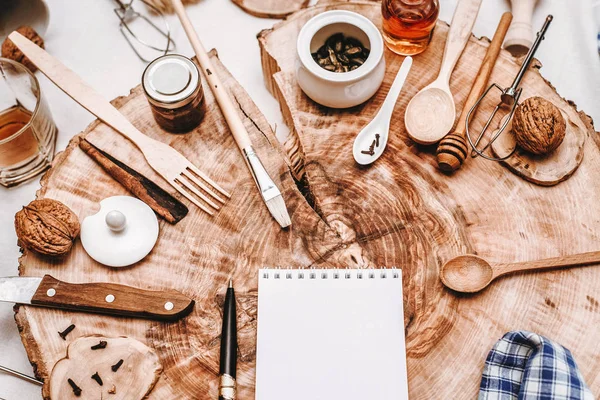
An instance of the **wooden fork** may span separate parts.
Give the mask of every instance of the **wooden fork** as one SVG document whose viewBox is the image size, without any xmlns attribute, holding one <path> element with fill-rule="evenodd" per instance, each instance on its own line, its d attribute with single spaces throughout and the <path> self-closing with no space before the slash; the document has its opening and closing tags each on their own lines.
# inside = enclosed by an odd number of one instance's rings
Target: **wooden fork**
<svg viewBox="0 0 600 400">
<path fill-rule="evenodd" d="M 181 154 L 170 146 L 146 136 L 131 124 L 123 115 L 98 93 L 84 82 L 79 76 L 65 66 L 58 60 L 17 32 L 12 32 L 9 36 L 10 40 L 54 83 L 68 95 L 87 110 L 135 144 L 142 152 L 149 165 L 180 193 L 190 201 L 208 214 L 213 215 L 213 211 L 198 200 L 194 195 L 217 211 L 220 207 L 214 200 L 224 204 L 224 199 L 211 189 L 215 189 L 225 197 L 230 198 L 230 194 L 209 178 Z M 207 195 L 196 188 L 194 184 L 201 188 Z"/>
</svg>

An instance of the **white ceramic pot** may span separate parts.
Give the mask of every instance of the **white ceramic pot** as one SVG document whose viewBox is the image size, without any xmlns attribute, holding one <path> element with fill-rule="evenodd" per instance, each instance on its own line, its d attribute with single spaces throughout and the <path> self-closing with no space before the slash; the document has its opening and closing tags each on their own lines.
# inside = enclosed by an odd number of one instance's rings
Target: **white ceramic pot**
<svg viewBox="0 0 600 400">
<path fill-rule="evenodd" d="M 14 30 L 23 25 L 27 25 L 32 27 L 43 38 L 49 23 L 49 9 L 45 0 L 0 0 L 0 43 Z"/>
<path fill-rule="evenodd" d="M 384 46 L 382 37 L 377 27 L 368 19 L 360 14 L 343 10 L 335 10 L 322 13 L 309 20 L 300 31 L 297 42 L 297 54 L 296 75 L 298 83 L 307 96 L 319 104 L 333 108 L 347 108 L 361 104 L 373 96 L 380 86 L 383 80 L 385 72 Z M 311 53 L 316 52 L 330 36 L 337 33 L 342 33 L 348 37 L 353 37 L 361 41 L 365 47 L 369 49 L 370 53 L 363 65 L 352 71 L 341 73 L 327 71 L 316 63 L 312 57 Z"/>
</svg>

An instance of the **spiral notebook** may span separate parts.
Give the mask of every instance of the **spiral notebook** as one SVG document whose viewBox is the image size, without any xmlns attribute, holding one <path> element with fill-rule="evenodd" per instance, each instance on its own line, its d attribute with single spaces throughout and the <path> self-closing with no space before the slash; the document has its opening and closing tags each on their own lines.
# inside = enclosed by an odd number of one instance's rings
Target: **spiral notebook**
<svg viewBox="0 0 600 400">
<path fill-rule="evenodd" d="M 274 270 L 264 269 L 259 271 L 258 320 L 256 371 L 256 400 L 399 400 L 408 399 L 403 310 L 402 275 L 400 270 Z"/>
</svg>

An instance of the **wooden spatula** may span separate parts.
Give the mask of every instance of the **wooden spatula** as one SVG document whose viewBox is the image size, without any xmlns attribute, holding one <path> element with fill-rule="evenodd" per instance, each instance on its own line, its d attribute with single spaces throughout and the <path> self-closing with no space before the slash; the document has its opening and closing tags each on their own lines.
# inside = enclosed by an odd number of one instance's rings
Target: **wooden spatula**
<svg viewBox="0 0 600 400">
<path fill-rule="evenodd" d="M 9 38 L 38 69 L 75 101 L 133 143 L 141 150 L 149 165 L 180 193 L 199 208 L 211 215 L 221 207 L 214 200 L 224 203 L 224 199 L 212 190 L 213 188 L 229 199 L 231 195 L 209 178 L 181 154 L 171 147 L 145 135 L 132 125 L 123 115 L 98 93 L 84 82 L 80 77 L 55 58 L 16 31 L 10 34 Z M 197 189 L 194 184 L 201 188 L 204 193 Z M 204 203 L 200 202 L 197 198 L 201 199 Z"/>
</svg>

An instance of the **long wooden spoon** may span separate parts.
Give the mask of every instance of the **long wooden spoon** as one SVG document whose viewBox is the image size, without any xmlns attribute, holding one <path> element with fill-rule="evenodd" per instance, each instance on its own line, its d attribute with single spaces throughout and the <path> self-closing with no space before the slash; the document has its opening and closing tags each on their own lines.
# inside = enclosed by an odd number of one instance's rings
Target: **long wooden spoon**
<svg viewBox="0 0 600 400">
<path fill-rule="evenodd" d="M 498 264 L 492 265 L 484 259 L 474 255 L 467 255 L 459 256 L 450 260 L 443 265 L 440 274 L 440 278 L 443 284 L 449 288 L 458 292 L 471 293 L 477 292 L 485 288 L 495 279 L 503 275 L 520 271 L 526 271 L 583 266 L 593 264 L 600 263 L 600 251 L 584 253 L 534 261 L 505 264 Z"/>
<path fill-rule="evenodd" d="M 416 94 L 411 100 L 405 110 L 405 124 L 408 134 L 415 142 L 426 145 L 436 143 L 442 139 L 453 127 L 456 115 L 455 103 L 449 85 L 451 74 L 471 35 L 471 32 L 476 20 L 482 0 L 459 0 L 449 30 L 441 66 L 438 77 L 431 83 Z"/>
</svg>

